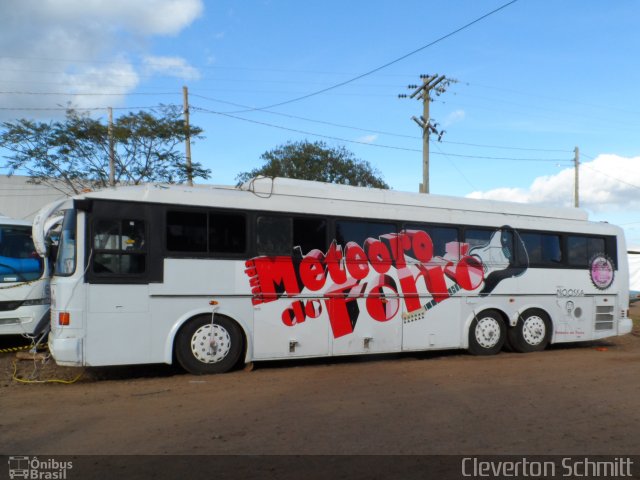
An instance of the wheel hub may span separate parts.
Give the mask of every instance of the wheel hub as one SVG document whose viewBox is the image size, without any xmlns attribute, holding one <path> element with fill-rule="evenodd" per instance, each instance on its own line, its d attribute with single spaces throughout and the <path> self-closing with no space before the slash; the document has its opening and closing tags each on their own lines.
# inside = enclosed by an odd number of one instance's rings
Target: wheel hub
<svg viewBox="0 0 640 480">
<path fill-rule="evenodd" d="M 491 317 L 485 317 L 478 321 L 475 331 L 475 336 L 479 345 L 484 348 L 492 348 L 497 344 L 500 338 L 500 326 L 497 320 Z"/>
<path fill-rule="evenodd" d="M 200 327 L 193 335 L 191 341 L 191 349 L 195 358 L 204 363 L 217 363 L 224 359 L 228 354 L 231 347 L 231 339 L 227 330 L 223 327 L 217 324 L 207 324 Z"/>
<path fill-rule="evenodd" d="M 537 316 L 531 316 L 524 319 L 522 331 L 524 340 L 530 345 L 535 346 L 539 344 L 544 340 L 546 333 L 546 327 L 545 323 L 541 317 Z"/>
</svg>

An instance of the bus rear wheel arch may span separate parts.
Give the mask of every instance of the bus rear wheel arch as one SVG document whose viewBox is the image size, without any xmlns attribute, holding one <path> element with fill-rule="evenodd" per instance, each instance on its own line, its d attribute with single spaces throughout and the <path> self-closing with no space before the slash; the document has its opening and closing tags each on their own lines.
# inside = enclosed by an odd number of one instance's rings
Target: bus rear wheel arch
<svg viewBox="0 0 640 480">
<path fill-rule="evenodd" d="M 195 317 L 185 323 L 177 333 L 174 346 L 176 358 L 181 367 L 190 373 L 198 375 L 205 374 L 225 373 L 233 369 L 239 362 L 241 356 L 245 350 L 245 340 L 240 326 L 231 318 L 217 314 L 213 317 L 207 314 Z"/>
<path fill-rule="evenodd" d="M 544 310 L 536 308 L 532 308 L 525 311 L 518 316 L 518 320 L 515 326 L 510 328 L 507 333 L 508 342 L 512 350 L 521 353 L 527 353 L 544 350 L 550 342 L 552 331 L 552 323 L 549 316 Z"/>
<path fill-rule="evenodd" d="M 505 343 L 507 330 L 504 316 L 499 310 L 489 309 L 476 314 L 469 328 L 469 342 L 468 351 L 474 355 L 491 355 L 499 353 Z"/>
</svg>

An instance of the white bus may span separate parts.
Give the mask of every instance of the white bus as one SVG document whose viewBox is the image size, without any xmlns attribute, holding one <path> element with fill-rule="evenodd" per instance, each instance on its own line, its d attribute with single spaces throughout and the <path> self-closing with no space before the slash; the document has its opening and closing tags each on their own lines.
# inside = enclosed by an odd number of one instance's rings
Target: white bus
<svg viewBox="0 0 640 480">
<path fill-rule="evenodd" d="M 545 209 L 528 205 L 455 198 L 282 179 L 258 178 L 241 187 L 198 187 L 145 185 L 82 194 L 55 208 L 65 212 L 52 286 L 52 320 L 48 347 L 59 365 L 88 366 L 176 362 L 194 374 L 225 372 L 244 362 L 278 359 L 463 348 L 474 354 L 496 354 L 505 346 L 521 353 L 542 350 L 550 343 L 585 341 L 630 333 L 632 324 L 628 317 L 629 283 L 624 235 L 617 226 L 587 221 L 586 213 L 576 209 Z M 46 210 L 34 225 L 34 233 L 46 215 Z"/>
<path fill-rule="evenodd" d="M 32 237 L 32 228 L 30 222 L 0 216 L 0 335 L 32 335 L 37 334 L 49 326 L 49 289 L 48 278 L 49 274 L 47 262 L 37 254 Z"/>
</svg>

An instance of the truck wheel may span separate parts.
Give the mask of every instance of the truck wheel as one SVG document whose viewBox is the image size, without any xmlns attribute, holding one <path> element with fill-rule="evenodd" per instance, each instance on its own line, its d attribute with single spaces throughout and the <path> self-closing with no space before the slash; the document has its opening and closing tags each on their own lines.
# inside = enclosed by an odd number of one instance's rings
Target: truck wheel
<svg viewBox="0 0 640 480">
<path fill-rule="evenodd" d="M 550 318 L 543 310 L 537 309 L 530 309 L 520 315 L 517 324 L 508 330 L 509 343 L 516 352 L 525 353 L 544 350 L 549 343 L 552 332 L 552 324 Z"/>
<path fill-rule="evenodd" d="M 504 320 L 502 316 L 498 311 L 492 310 L 487 310 L 478 314 L 474 319 L 470 326 L 469 333 L 469 352 L 475 355 L 492 355 L 498 353 L 502 348 L 505 342 L 506 336 L 506 329 Z"/>
<path fill-rule="evenodd" d="M 176 357 L 181 366 L 190 373 L 197 375 L 201 374 L 224 373 L 230 370 L 236 365 L 243 350 L 243 336 L 237 323 L 227 317 L 215 315 L 213 321 L 211 315 L 203 315 L 194 318 L 185 324 L 177 334 L 175 343 Z"/>
</svg>

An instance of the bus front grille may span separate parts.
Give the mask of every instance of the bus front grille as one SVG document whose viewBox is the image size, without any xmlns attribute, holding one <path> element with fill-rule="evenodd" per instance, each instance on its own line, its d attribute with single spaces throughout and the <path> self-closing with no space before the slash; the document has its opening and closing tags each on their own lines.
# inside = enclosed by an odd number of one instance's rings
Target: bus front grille
<svg viewBox="0 0 640 480">
<path fill-rule="evenodd" d="M 22 304 L 23 303 L 22 299 L 17 301 L 6 301 L 0 302 L 0 311 L 10 311 L 18 309 Z"/>
</svg>

